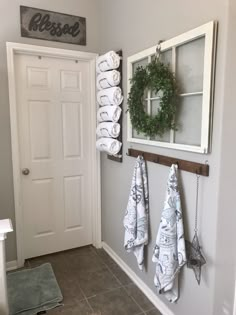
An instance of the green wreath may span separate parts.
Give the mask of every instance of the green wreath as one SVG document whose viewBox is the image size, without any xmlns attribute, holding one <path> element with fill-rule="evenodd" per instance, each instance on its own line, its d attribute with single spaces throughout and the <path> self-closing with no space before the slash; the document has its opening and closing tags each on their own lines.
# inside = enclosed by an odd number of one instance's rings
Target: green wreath
<svg viewBox="0 0 236 315">
<path fill-rule="evenodd" d="M 167 131 L 171 129 L 176 129 L 174 118 L 175 117 L 177 101 L 178 97 L 176 81 L 173 72 L 171 72 L 168 66 L 163 64 L 159 59 L 154 58 L 145 68 L 141 66 L 137 68 L 131 81 L 131 87 L 128 99 L 128 110 L 133 128 L 139 133 L 143 133 L 147 136 L 152 137 L 156 135 L 162 136 Z M 161 91 L 160 102 L 160 107 L 157 114 L 155 116 L 151 116 L 145 112 L 144 105 L 144 93 L 147 89 L 157 93 Z"/>
</svg>

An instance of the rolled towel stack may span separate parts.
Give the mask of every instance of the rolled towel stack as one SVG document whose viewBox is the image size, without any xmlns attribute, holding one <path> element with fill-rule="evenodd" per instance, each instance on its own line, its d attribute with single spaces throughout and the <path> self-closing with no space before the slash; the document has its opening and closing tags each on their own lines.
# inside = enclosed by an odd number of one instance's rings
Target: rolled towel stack
<svg viewBox="0 0 236 315">
<path fill-rule="evenodd" d="M 99 151 L 103 151 L 111 155 L 114 155 L 118 154 L 121 148 L 122 144 L 121 142 L 115 139 L 111 138 L 107 138 L 103 137 L 104 138 L 99 138 L 96 143 L 96 146 Z"/>
<path fill-rule="evenodd" d="M 98 91 L 97 96 L 97 101 L 100 107 L 97 114 L 97 119 L 98 123 L 97 127 L 96 132 L 98 139 L 96 143 L 97 150 L 103 151 L 111 155 L 117 155 L 121 148 L 122 144 L 119 140 L 115 139 L 118 138 L 120 134 L 120 125 L 118 122 L 121 116 L 122 109 L 118 106 L 122 103 L 123 99 L 122 91 L 120 87 L 117 86 L 120 84 L 121 77 L 120 72 L 116 70 L 120 65 L 120 56 L 113 51 L 109 51 L 109 52 L 97 58 L 96 66 L 97 74 L 98 72 L 96 83 Z"/>
<path fill-rule="evenodd" d="M 97 119 L 100 124 L 100 122 L 109 121 L 118 122 L 120 118 L 121 114 L 122 111 L 120 106 L 114 105 L 115 106 L 111 106 L 107 105 L 109 106 L 104 106 L 100 107 L 97 113 Z"/>
<path fill-rule="evenodd" d="M 123 97 L 122 92 L 120 87 L 111 87 L 113 88 L 109 88 L 101 90 L 97 93 L 97 100 L 100 106 L 111 105 L 119 105 L 122 103 L 123 99 Z"/>
<path fill-rule="evenodd" d="M 117 53 L 113 51 L 110 51 L 105 54 L 97 58 L 96 67 L 98 73 L 110 70 L 116 69 L 119 67 L 120 63 L 120 57 Z"/>
<path fill-rule="evenodd" d="M 100 90 L 105 89 L 119 85 L 120 81 L 120 72 L 116 70 L 110 70 L 112 71 L 108 71 L 100 73 L 97 77 L 97 82 L 96 80 L 97 85 L 97 89 Z"/>
<path fill-rule="evenodd" d="M 97 128 L 96 133 L 98 137 L 106 137 L 117 138 L 119 136 L 120 132 L 120 125 L 119 123 L 109 122 L 103 122 L 99 124 L 98 124 Z"/>
</svg>

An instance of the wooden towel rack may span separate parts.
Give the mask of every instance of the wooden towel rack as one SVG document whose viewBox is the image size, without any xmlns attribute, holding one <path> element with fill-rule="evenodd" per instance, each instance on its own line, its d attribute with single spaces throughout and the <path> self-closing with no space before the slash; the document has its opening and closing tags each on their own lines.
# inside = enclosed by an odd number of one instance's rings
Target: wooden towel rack
<svg viewBox="0 0 236 315">
<path fill-rule="evenodd" d="M 130 148 L 128 150 L 127 156 L 136 157 L 140 155 L 147 161 L 148 161 L 156 163 L 167 166 L 171 166 L 173 164 L 177 164 L 179 169 L 196 174 L 204 176 L 209 176 L 209 165 L 207 164 L 203 164 L 195 162 L 183 160 L 181 159 L 170 157 L 142 151 Z"/>
<path fill-rule="evenodd" d="M 122 92 L 123 91 L 122 86 L 123 73 L 122 72 L 122 60 L 123 54 L 122 50 L 120 50 L 115 52 L 121 57 L 120 62 L 119 68 L 117 69 L 120 73 L 121 77 L 120 84 L 117 86 L 121 88 Z M 122 155 L 123 149 L 122 146 L 119 152 L 116 156 L 108 155 L 107 156 L 108 159 L 118 162 L 122 162 L 123 160 Z M 122 121 L 122 112 L 120 118 L 118 122 L 120 125 L 120 133 L 118 138 L 116 139 L 119 140 L 122 144 L 122 128 L 123 130 Z M 120 105 L 120 106 L 122 110 L 123 105 L 122 107 L 123 101 Z"/>
</svg>

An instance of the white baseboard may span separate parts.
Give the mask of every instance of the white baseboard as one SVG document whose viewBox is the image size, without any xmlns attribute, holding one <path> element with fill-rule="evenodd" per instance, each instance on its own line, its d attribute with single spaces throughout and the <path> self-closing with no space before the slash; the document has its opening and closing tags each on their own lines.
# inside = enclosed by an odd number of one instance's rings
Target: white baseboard
<svg viewBox="0 0 236 315">
<path fill-rule="evenodd" d="M 9 271 L 17 269 L 17 261 L 15 260 L 16 261 L 11 261 L 6 263 L 6 270 Z"/>
<path fill-rule="evenodd" d="M 174 315 L 174 314 L 163 302 L 137 275 L 108 245 L 104 242 L 102 242 L 102 246 L 104 249 L 111 257 L 121 268 L 131 279 L 139 288 L 153 304 L 163 315 Z"/>
<path fill-rule="evenodd" d="M 236 315 L 236 280 L 235 283 L 235 287 L 234 298 L 233 311 L 233 315 Z"/>
</svg>

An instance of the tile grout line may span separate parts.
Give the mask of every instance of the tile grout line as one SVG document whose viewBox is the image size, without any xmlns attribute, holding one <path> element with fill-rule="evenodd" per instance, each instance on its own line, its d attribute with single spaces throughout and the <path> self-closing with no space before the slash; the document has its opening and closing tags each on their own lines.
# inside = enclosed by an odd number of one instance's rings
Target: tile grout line
<svg viewBox="0 0 236 315">
<path fill-rule="evenodd" d="M 89 299 L 90 299 L 98 295 L 99 295 L 99 294 L 93 295 L 95 296 L 87 297 L 86 296 L 81 287 L 80 288 L 82 292 L 85 297 L 86 301 L 87 302 L 89 306 L 92 311 L 92 312 L 96 312 L 95 311 L 89 301 Z M 107 268 L 108 270 L 112 275 L 114 278 L 114 276 L 110 269 L 107 265 L 98 254 L 94 248 L 92 246 L 92 250 L 95 254 L 102 262 Z M 102 293 L 101 294 L 102 294 L 113 291 L 119 288 L 122 288 L 120 287 L 116 287 L 118 288 L 111 289 L 106 292 L 106 291 Z M 121 284 L 119 280 L 115 277 L 119 284 Z M 141 313 L 139 314 L 141 315 Z"/>
<path fill-rule="evenodd" d="M 145 311 L 139 304 L 134 297 L 130 294 L 129 293 L 127 289 L 129 285 L 134 284 L 132 280 L 131 283 L 129 283 L 123 284 L 121 281 L 111 268 L 112 268 L 113 261 L 116 266 L 116 262 L 108 255 L 106 258 L 106 254 L 105 251 L 103 256 L 103 251 L 99 252 L 97 249 L 92 246 L 89 246 L 90 250 L 82 256 L 94 256 L 90 258 L 92 259 L 96 257 L 97 257 L 101 263 L 101 270 L 103 269 L 102 268 L 107 270 L 115 281 L 116 281 L 118 286 L 114 288 L 108 288 L 103 292 L 99 293 L 89 296 L 87 296 L 81 286 L 80 282 L 78 280 L 77 285 L 78 288 L 81 292 L 81 299 L 77 298 L 75 299 L 76 303 L 77 304 L 82 301 L 86 303 L 86 304 L 89 308 L 94 314 L 96 313 L 91 303 L 91 299 L 97 296 L 111 292 L 121 289 L 124 289 L 124 291 L 127 295 L 133 302 L 138 307 L 137 311 L 141 310 L 139 311 L 141 312 L 136 313 L 136 315 L 147 315 L 147 311 L 148 312 L 152 310 L 155 309 L 154 307 L 149 309 Z M 32 263 L 27 258 L 26 263 L 26 268 L 33 268 L 34 262 L 32 259 Z M 107 258 L 111 258 L 111 264 L 110 262 Z M 64 259 L 67 265 L 67 258 L 66 261 L 64 256 Z M 49 262 L 53 265 L 52 261 L 47 261 Z M 81 255 L 78 255 L 78 260 L 80 256 Z M 37 264 L 37 260 L 36 258 L 36 262 Z M 40 262 L 43 263 L 45 262 Z"/>
<path fill-rule="evenodd" d="M 123 287 L 124 286 L 120 286 L 115 288 L 109 289 L 100 293 L 95 294 L 85 298 L 90 299 L 91 299 L 95 297 L 100 295 L 109 293 L 119 289 L 122 289 Z"/>
<path fill-rule="evenodd" d="M 85 299 L 90 309 L 93 313 L 95 312 L 93 308 L 89 302 L 87 298 Z"/>
<path fill-rule="evenodd" d="M 124 288 L 124 289 L 128 295 L 135 303 L 141 310 L 142 312 L 137 315 L 142 314 L 146 314 L 146 312 L 148 312 L 152 310 L 156 309 L 154 306 L 151 308 L 147 310 L 144 310 L 135 299 L 132 295 L 129 295 L 128 290 L 127 292 L 126 287 L 130 285 L 130 284 L 134 284 L 133 281 L 129 284 L 125 284 L 125 285 L 121 283 L 121 282 L 118 278 L 112 271 L 107 263 L 104 261 L 105 266 L 106 266 L 115 279 L 122 285 L 120 288 Z M 114 262 L 116 265 L 116 262 L 110 257 Z M 94 251 L 96 252 L 95 248 Z M 100 257 L 97 253 L 96 254 Z"/>
<path fill-rule="evenodd" d="M 134 297 L 133 298 L 143 311 L 146 315 L 146 312 L 153 311 L 151 310 L 156 310 L 156 307 L 154 305 L 150 308 L 146 310 L 143 309 L 139 304 Z M 127 293 L 128 294 L 129 294 L 126 288 L 131 284 L 127 284 L 129 285 L 124 285 L 124 288 Z M 134 284 L 136 286 L 133 282 L 132 284 Z M 132 295 L 133 294 L 129 295 L 132 296 Z"/>
<path fill-rule="evenodd" d="M 91 299 L 95 297 L 96 296 L 117 290 L 118 289 L 123 288 L 123 285 L 119 280 L 112 272 L 109 267 L 106 263 L 107 262 L 103 261 L 99 254 L 95 251 L 97 250 L 92 247 L 92 252 L 100 259 L 102 263 L 108 270 L 111 274 L 117 281 L 119 285 L 119 286 L 115 288 L 107 289 L 106 291 L 96 294 L 92 295 L 87 297 L 81 287 L 79 286 L 82 292 L 85 297 L 85 298 L 93 312 L 95 311 L 93 309 L 89 302 L 89 299 Z"/>
<path fill-rule="evenodd" d="M 128 292 L 125 287 L 125 286 L 129 286 L 127 285 L 123 285 L 116 275 L 113 273 L 108 264 L 104 262 L 104 263 L 110 272 L 113 276 L 122 286 L 121 288 L 123 288 L 127 294 L 134 302 L 139 308 L 141 311 L 142 312 L 137 314 L 139 315 L 140 314 L 145 314 L 145 313 L 144 309 L 140 306 L 133 296 L 128 294 Z M 115 264 L 115 261 L 111 258 L 114 262 Z M 132 283 L 133 285 L 133 282 Z"/>
<path fill-rule="evenodd" d="M 89 302 L 87 297 L 84 292 L 79 283 L 78 282 L 78 286 L 81 291 L 83 296 L 84 296 L 84 300 L 83 301 L 85 300 L 91 311 L 94 312 L 94 310 Z"/>
<path fill-rule="evenodd" d="M 105 266 L 107 267 L 109 271 L 112 275 L 123 288 L 124 285 L 122 283 L 118 278 L 112 271 L 108 265 Z"/>
<path fill-rule="evenodd" d="M 129 294 L 125 286 L 123 287 L 127 294 L 135 303 L 141 310 L 143 313 L 144 315 L 145 313 L 144 309 L 138 304 L 138 303 L 132 295 L 129 295 Z"/>
</svg>

